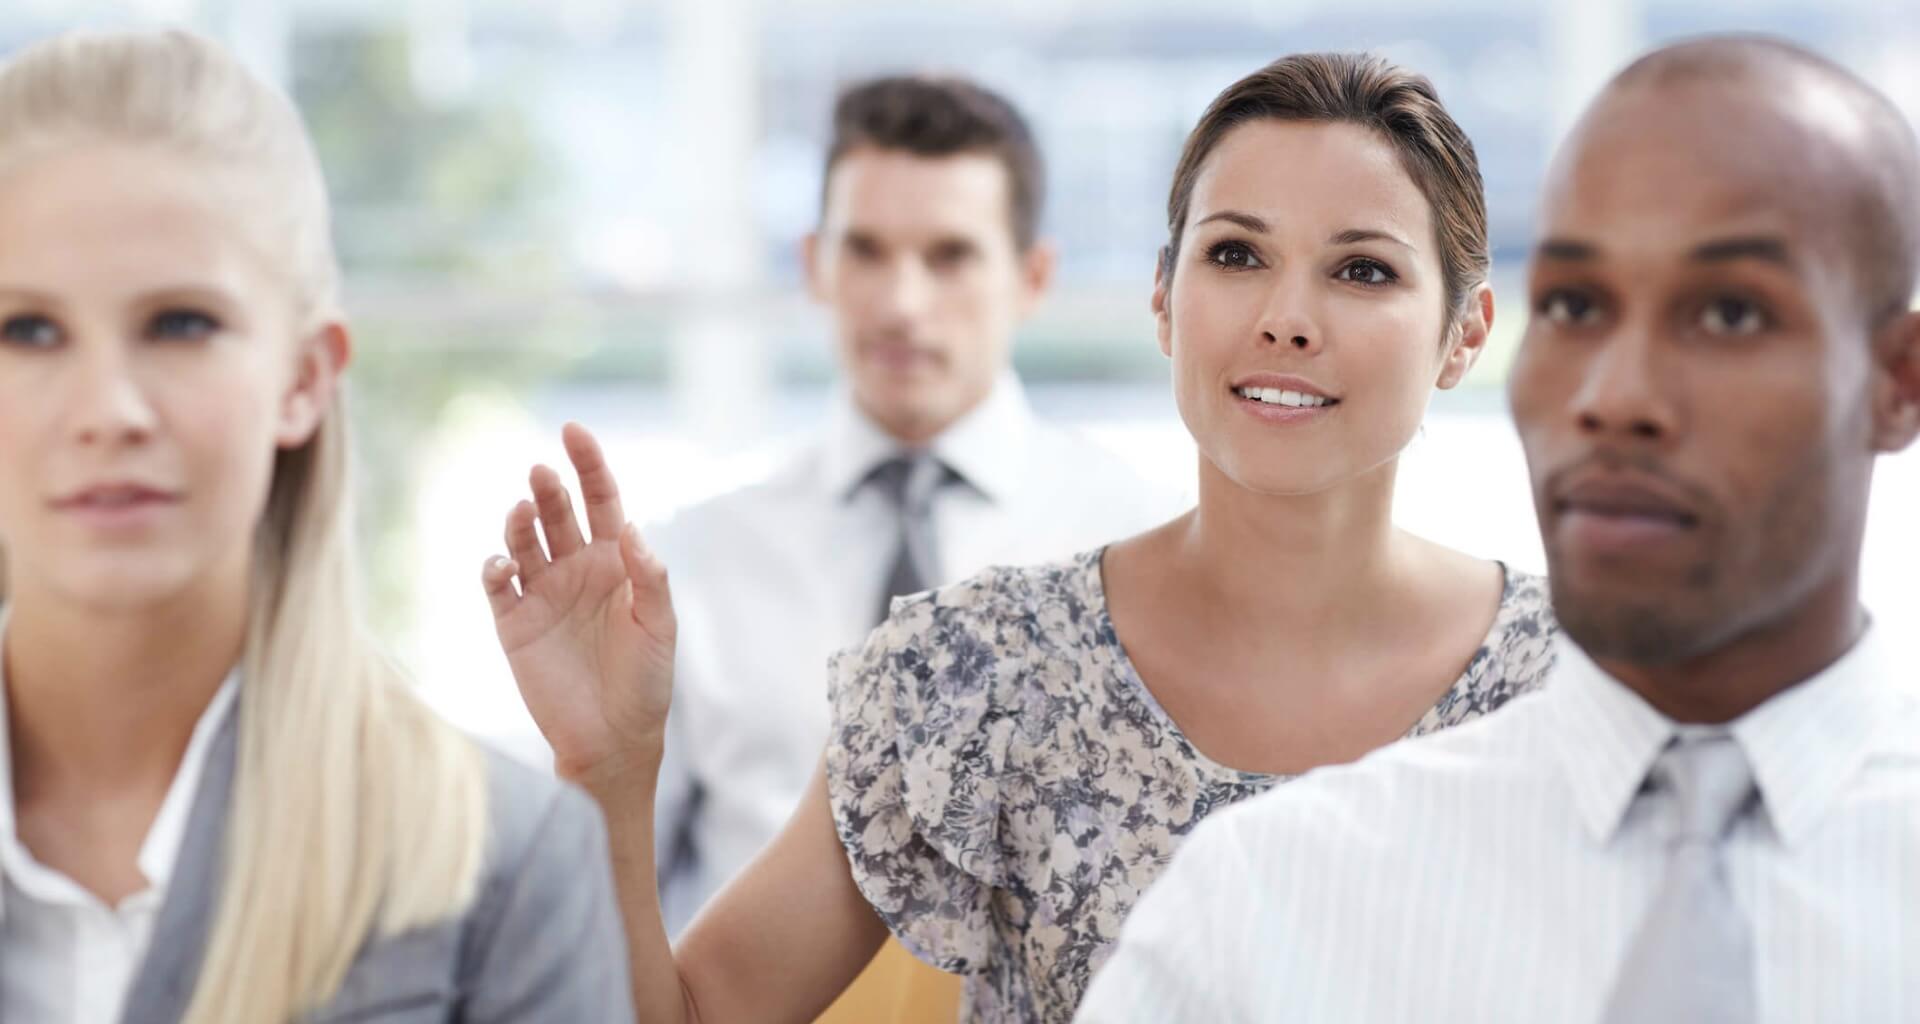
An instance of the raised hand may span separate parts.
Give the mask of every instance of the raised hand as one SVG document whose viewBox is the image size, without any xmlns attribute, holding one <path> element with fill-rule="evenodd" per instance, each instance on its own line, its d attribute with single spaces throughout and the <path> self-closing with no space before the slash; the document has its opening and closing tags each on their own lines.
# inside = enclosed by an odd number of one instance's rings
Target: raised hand
<svg viewBox="0 0 1920 1024">
<path fill-rule="evenodd" d="M 676 627 L 665 569 L 624 516 L 616 483 L 592 434 L 572 422 L 563 429 L 563 442 L 579 478 L 591 538 L 583 537 L 567 489 L 554 469 L 536 465 L 529 477 L 534 501 L 520 501 L 507 516 L 505 539 L 510 556 L 490 558 L 482 573 L 499 640 L 525 702 L 555 754 L 558 773 L 592 788 L 649 758 L 658 759 L 670 699 Z"/>
</svg>

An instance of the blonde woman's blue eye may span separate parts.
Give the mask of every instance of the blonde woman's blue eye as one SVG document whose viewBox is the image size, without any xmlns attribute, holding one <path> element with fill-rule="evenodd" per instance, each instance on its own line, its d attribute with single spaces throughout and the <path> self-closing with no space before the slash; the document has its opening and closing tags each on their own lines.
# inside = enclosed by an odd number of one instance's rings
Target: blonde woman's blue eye
<svg viewBox="0 0 1920 1024">
<path fill-rule="evenodd" d="M 1765 312 L 1756 304 L 1747 300 L 1735 298 L 1721 298 L 1708 303 L 1703 309 L 1700 316 L 1700 326 L 1709 333 L 1727 335 L 1747 335 L 1756 333 L 1768 327 L 1770 322 Z"/>
<path fill-rule="evenodd" d="M 149 334 L 157 338 L 176 340 L 198 340 L 218 331 L 220 326 L 216 320 L 206 314 L 189 310 L 171 310 L 156 315 L 150 323 Z"/>
<path fill-rule="evenodd" d="M 59 329 L 52 321 L 42 316 L 22 315 L 8 318 L 0 324 L 0 343 L 30 348 L 50 348 L 61 340 Z"/>
</svg>

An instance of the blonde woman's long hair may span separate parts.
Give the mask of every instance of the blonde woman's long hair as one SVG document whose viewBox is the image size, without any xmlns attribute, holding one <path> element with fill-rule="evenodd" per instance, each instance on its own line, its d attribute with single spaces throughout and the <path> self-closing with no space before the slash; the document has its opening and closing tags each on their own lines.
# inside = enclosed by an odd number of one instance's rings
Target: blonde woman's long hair
<svg viewBox="0 0 1920 1024">
<path fill-rule="evenodd" d="M 486 768 L 477 748 L 424 707 L 373 640 L 359 613 L 345 409 L 336 404 L 307 445 L 278 453 L 266 509 L 257 527 L 235 773 L 217 905 L 187 1024 L 249 1024 L 287 1020 L 333 996 L 358 950 L 371 938 L 454 916 L 471 903 L 485 851 Z M 299 306 L 296 322 L 315 330 L 338 315 L 338 279 L 324 181 L 302 122 L 292 104 L 211 42 L 181 32 L 68 35 L 27 48 L 0 67 L 0 167 L 65 145 L 106 142 L 151 146 L 202 159 L 243 191 Z"/>
</svg>

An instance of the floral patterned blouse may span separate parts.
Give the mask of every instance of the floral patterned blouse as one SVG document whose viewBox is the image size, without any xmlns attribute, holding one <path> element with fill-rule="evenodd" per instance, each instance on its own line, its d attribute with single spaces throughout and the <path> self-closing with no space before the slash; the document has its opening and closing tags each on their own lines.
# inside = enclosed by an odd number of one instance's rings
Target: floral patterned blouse
<svg viewBox="0 0 1920 1024">
<path fill-rule="evenodd" d="M 1116 637 L 1101 581 L 1101 550 L 1062 563 L 1026 568 L 996 568 L 947 589 L 900 600 L 864 646 L 837 655 L 828 674 L 835 726 L 826 759 L 833 816 L 857 885 L 913 955 L 944 970 L 966 975 L 962 1020 L 1067 1022 L 1119 936 L 1124 917 L 1196 824 L 1214 810 L 1263 792 L 1286 777 L 1233 770 L 1209 760 L 1189 743 L 1143 684 Z M 1551 667 L 1554 624 L 1543 578 L 1509 571 L 1497 618 L 1461 677 L 1412 730 L 1412 736 L 1460 724 L 1536 687 Z"/>
</svg>

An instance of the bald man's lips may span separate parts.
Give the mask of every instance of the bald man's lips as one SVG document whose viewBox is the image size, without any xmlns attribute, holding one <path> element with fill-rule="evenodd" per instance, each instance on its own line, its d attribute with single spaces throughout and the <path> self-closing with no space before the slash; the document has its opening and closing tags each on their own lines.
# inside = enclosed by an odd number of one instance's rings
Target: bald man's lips
<svg viewBox="0 0 1920 1024">
<path fill-rule="evenodd" d="M 1701 526 L 1700 516 L 1681 498 L 1664 487 L 1635 475 L 1600 473 L 1574 478 L 1553 496 L 1556 531 L 1562 545 L 1605 556 L 1628 555 L 1683 541 Z"/>
</svg>

